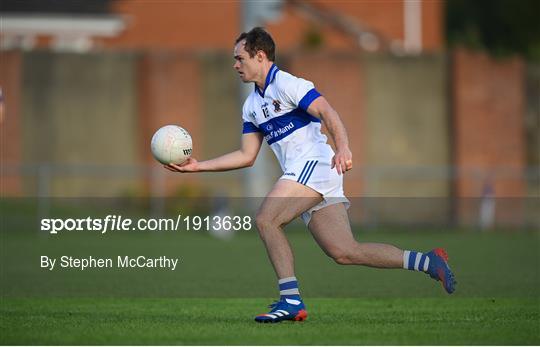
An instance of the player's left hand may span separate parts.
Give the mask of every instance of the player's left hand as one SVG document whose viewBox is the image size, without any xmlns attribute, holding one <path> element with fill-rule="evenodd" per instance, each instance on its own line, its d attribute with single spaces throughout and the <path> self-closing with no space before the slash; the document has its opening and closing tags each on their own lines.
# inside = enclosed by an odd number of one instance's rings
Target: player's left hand
<svg viewBox="0 0 540 347">
<path fill-rule="evenodd" d="M 332 170 L 335 166 L 339 175 L 343 173 L 352 169 L 352 154 L 349 148 L 347 148 L 349 147 L 338 150 L 332 160 Z"/>
</svg>

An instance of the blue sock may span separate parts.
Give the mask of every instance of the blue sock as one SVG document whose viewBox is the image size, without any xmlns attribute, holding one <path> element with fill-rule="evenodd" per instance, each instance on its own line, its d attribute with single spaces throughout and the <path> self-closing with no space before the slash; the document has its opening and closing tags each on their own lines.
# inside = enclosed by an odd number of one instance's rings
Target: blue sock
<svg viewBox="0 0 540 347">
<path fill-rule="evenodd" d="M 403 260 L 403 268 L 415 271 L 421 271 L 426 272 L 428 269 L 430 261 L 426 254 L 420 252 L 412 251 L 404 251 Z"/>
<path fill-rule="evenodd" d="M 293 300 L 297 300 L 301 301 L 302 300 L 299 293 L 298 284 L 296 277 L 289 277 L 287 278 L 279 279 L 278 283 L 280 292 L 280 300 L 285 301 L 286 299 Z"/>
</svg>

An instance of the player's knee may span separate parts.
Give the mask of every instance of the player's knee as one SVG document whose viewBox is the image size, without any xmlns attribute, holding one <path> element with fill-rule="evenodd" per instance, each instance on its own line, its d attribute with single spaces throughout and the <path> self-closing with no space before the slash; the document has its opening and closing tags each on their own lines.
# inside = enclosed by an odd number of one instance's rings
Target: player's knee
<svg viewBox="0 0 540 347">
<path fill-rule="evenodd" d="M 344 265 L 350 265 L 355 264 L 353 260 L 348 256 L 346 255 L 342 255 L 344 256 L 335 257 L 334 260 L 337 264 Z"/>
<path fill-rule="evenodd" d="M 255 218 L 255 223 L 259 231 L 264 230 L 269 223 L 269 219 L 265 216 L 261 214 L 257 214 Z"/>
<path fill-rule="evenodd" d="M 327 252 L 328 256 L 332 258 L 337 264 L 344 265 L 349 265 L 354 264 L 354 261 L 352 256 L 352 252 L 350 252 L 346 249 L 332 249 Z"/>
<path fill-rule="evenodd" d="M 260 233 L 261 233 L 268 229 L 276 226 L 276 219 L 271 216 L 267 214 L 263 213 L 259 213 L 256 215 L 255 222 L 257 227 Z"/>
<path fill-rule="evenodd" d="M 266 230 L 272 230 L 278 227 L 283 227 L 289 223 L 285 220 L 282 218 L 283 217 L 270 215 L 263 212 L 259 212 L 255 218 L 255 223 L 260 233 Z"/>
</svg>

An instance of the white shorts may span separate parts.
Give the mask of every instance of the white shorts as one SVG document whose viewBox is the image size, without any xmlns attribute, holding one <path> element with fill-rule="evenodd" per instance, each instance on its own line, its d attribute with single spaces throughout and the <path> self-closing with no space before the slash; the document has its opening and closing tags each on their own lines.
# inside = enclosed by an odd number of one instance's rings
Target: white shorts
<svg viewBox="0 0 540 347">
<path fill-rule="evenodd" d="M 339 203 L 343 203 L 347 209 L 350 205 L 349 200 L 345 197 L 343 189 L 343 175 L 338 175 L 336 168 L 331 169 L 331 159 L 326 156 L 321 156 L 308 159 L 301 160 L 287 167 L 280 179 L 292 180 L 305 185 L 313 189 L 322 195 L 323 201 L 300 215 L 305 224 L 308 225 L 311 219 L 312 213 L 327 206 Z"/>
</svg>

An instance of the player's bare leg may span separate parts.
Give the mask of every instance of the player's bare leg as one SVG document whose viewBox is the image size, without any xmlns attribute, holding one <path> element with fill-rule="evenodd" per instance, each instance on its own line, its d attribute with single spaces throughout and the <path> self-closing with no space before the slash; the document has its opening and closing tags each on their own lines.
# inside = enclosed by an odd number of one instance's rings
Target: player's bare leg
<svg viewBox="0 0 540 347">
<path fill-rule="evenodd" d="M 315 191 L 299 183 L 283 179 L 277 182 L 262 204 L 256 218 L 256 222 L 259 232 L 267 250 L 268 255 L 277 275 L 280 294 L 280 300 L 271 305 L 272 311 L 255 316 L 255 321 L 263 323 L 273 323 L 288 320 L 301 321 L 307 319 L 307 313 L 299 292 L 297 279 L 294 274 L 294 260 L 292 251 L 288 241 L 285 236 L 282 228 L 299 215 L 322 201 L 321 195 Z"/>
<path fill-rule="evenodd" d="M 343 204 L 334 204 L 314 212 L 308 226 L 314 238 L 327 255 L 334 259 L 337 263 L 347 265 L 362 265 L 380 268 L 406 268 L 406 269 L 426 272 L 434 279 L 442 282 L 443 287 L 449 294 L 455 290 L 455 279 L 447 263 L 448 257 L 443 249 L 439 248 L 425 254 L 413 251 L 404 251 L 392 245 L 377 243 L 362 243 L 355 240 L 352 234 L 347 213 Z"/>
<path fill-rule="evenodd" d="M 346 209 L 343 204 L 339 203 L 328 206 L 320 210 L 313 212 L 311 220 L 308 227 L 314 238 L 327 255 L 334 259 L 337 263 L 347 265 L 362 265 L 381 268 L 402 268 L 403 264 L 403 250 L 389 244 L 373 243 L 360 243 L 355 240 L 351 231 L 349 220 Z"/>
<path fill-rule="evenodd" d="M 264 243 L 269 257 L 278 278 L 285 278 L 294 276 L 294 260 L 291 248 L 288 241 L 283 232 L 283 227 L 302 213 L 322 201 L 321 195 L 312 189 L 296 182 L 289 180 L 281 179 L 276 183 L 263 202 L 256 216 L 256 223 L 260 236 Z"/>
</svg>

